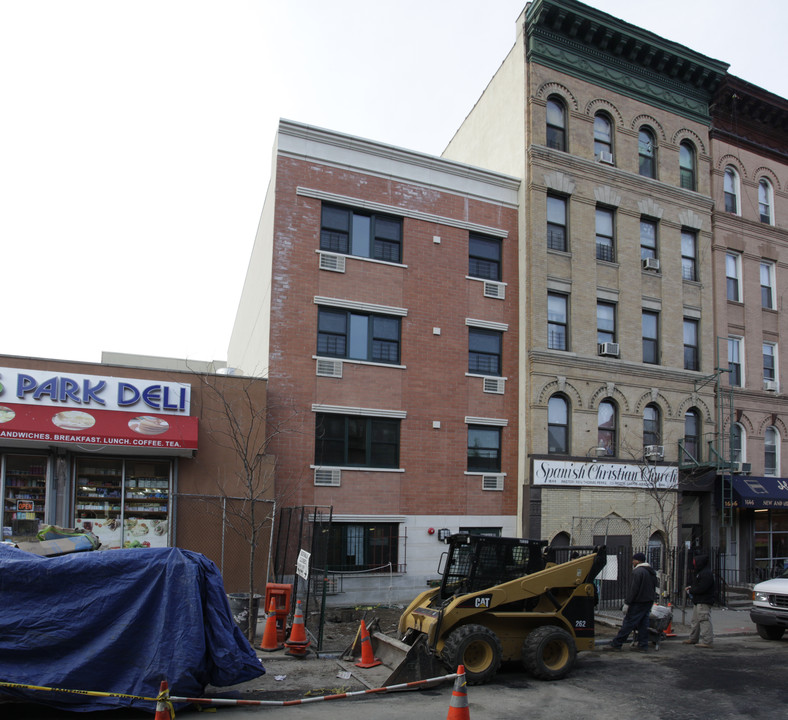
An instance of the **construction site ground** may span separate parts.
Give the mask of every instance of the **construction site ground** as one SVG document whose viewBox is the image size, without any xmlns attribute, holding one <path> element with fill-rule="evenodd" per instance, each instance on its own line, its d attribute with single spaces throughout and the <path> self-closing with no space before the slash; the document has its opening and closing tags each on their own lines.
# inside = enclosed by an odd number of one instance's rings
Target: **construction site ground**
<svg viewBox="0 0 788 720">
<path fill-rule="evenodd" d="M 384 666 L 362 669 L 355 666 L 354 662 L 342 660 L 340 656 L 355 640 L 362 618 L 367 625 L 393 637 L 398 637 L 397 626 L 403 607 L 369 606 L 368 607 L 332 608 L 328 609 L 324 625 L 322 648 L 318 652 L 312 644 L 304 657 L 294 657 L 284 648 L 273 651 L 260 650 L 264 629 L 265 617 L 258 621 L 258 632 L 253 644 L 267 673 L 254 680 L 227 688 L 206 688 L 206 696 L 278 701 L 359 691 L 383 686 L 391 671 Z M 617 631 L 616 623 L 599 617 L 596 628 L 597 642 L 607 642 Z M 502 668 L 502 672 L 523 672 L 520 663 L 512 663 Z M 313 626 L 307 619 L 307 626 Z"/>
</svg>

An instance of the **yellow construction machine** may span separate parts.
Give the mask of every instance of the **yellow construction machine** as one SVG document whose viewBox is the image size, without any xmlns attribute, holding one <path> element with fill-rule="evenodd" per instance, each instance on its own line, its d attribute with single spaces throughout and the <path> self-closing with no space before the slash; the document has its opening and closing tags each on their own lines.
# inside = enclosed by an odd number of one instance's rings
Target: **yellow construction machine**
<svg viewBox="0 0 788 720">
<path fill-rule="evenodd" d="M 371 628 L 370 635 L 374 652 L 392 671 L 385 685 L 433 677 L 464 664 L 468 684 L 481 684 L 493 679 L 503 661 L 519 660 L 530 674 L 539 679 L 553 680 L 562 678 L 573 668 L 577 652 L 594 648 L 594 610 L 596 599 L 594 579 L 606 563 L 606 547 L 547 547 L 547 541 L 474 535 L 459 533 L 447 538 L 448 550 L 441 556 L 440 585 L 418 595 L 403 612 L 399 622 L 400 639 L 393 639 Z M 351 646 L 343 657 L 352 658 L 358 647 Z"/>
</svg>

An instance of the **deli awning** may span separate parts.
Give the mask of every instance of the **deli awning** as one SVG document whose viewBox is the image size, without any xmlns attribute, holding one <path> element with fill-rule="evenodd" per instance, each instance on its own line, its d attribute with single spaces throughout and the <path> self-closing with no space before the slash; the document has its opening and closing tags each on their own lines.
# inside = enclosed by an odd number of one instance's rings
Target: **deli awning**
<svg viewBox="0 0 788 720">
<path fill-rule="evenodd" d="M 732 487 L 735 507 L 747 509 L 788 509 L 788 479 L 772 477 L 759 477 L 736 475 L 732 477 Z"/>
</svg>

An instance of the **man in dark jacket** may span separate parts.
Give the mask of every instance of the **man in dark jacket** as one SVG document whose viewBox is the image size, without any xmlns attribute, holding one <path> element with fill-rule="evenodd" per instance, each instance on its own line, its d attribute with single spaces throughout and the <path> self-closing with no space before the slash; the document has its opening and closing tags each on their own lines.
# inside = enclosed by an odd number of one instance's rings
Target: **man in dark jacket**
<svg viewBox="0 0 788 720">
<path fill-rule="evenodd" d="M 645 555 L 641 553 L 635 553 L 632 559 L 633 569 L 630 587 L 625 600 L 627 608 L 621 629 L 616 636 L 606 648 L 612 650 L 620 650 L 623 644 L 633 630 L 637 630 L 638 651 L 643 652 L 647 651 L 649 636 L 649 615 L 655 599 L 657 580 L 656 572 L 645 560 Z"/>
<path fill-rule="evenodd" d="M 683 642 L 687 644 L 692 644 L 700 648 L 711 648 L 713 644 L 713 629 L 711 621 L 711 608 L 714 602 L 715 579 L 712 572 L 708 565 L 708 555 L 698 555 L 693 558 L 693 565 L 695 572 L 694 583 L 686 588 L 687 593 L 691 596 L 694 606 L 689 638 Z"/>
</svg>

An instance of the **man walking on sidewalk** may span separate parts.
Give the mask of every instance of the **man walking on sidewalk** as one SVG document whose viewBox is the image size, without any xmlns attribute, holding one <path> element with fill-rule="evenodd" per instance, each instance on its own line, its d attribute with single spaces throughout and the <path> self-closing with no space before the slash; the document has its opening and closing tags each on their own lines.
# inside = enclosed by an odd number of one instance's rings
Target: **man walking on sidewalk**
<svg viewBox="0 0 788 720">
<path fill-rule="evenodd" d="M 712 572 L 708 565 L 708 555 L 699 555 L 693 558 L 693 565 L 695 572 L 694 583 L 686 588 L 687 593 L 691 596 L 694 606 L 689 638 L 683 642 L 687 644 L 692 644 L 700 648 L 711 648 L 713 644 L 713 629 L 711 621 L 711 610 L 714 600 L 715 580 Z"/>
<path fill-rule="evenodd" d="M 634 554 L 632 558 L 633 570 L 630 586 L 625 602 L 627 609 L 621 629 L 605 650 L 620 650 L 623 644 L 633 630 L 637 630 L 638 646 L 637 651 L 646 652 L 648 648 L 649 634 L 649 615 L 655 599 L 657 576 L 653 568 L 647 562 L 644 554 L 639 552 Z"/>
</svg>

